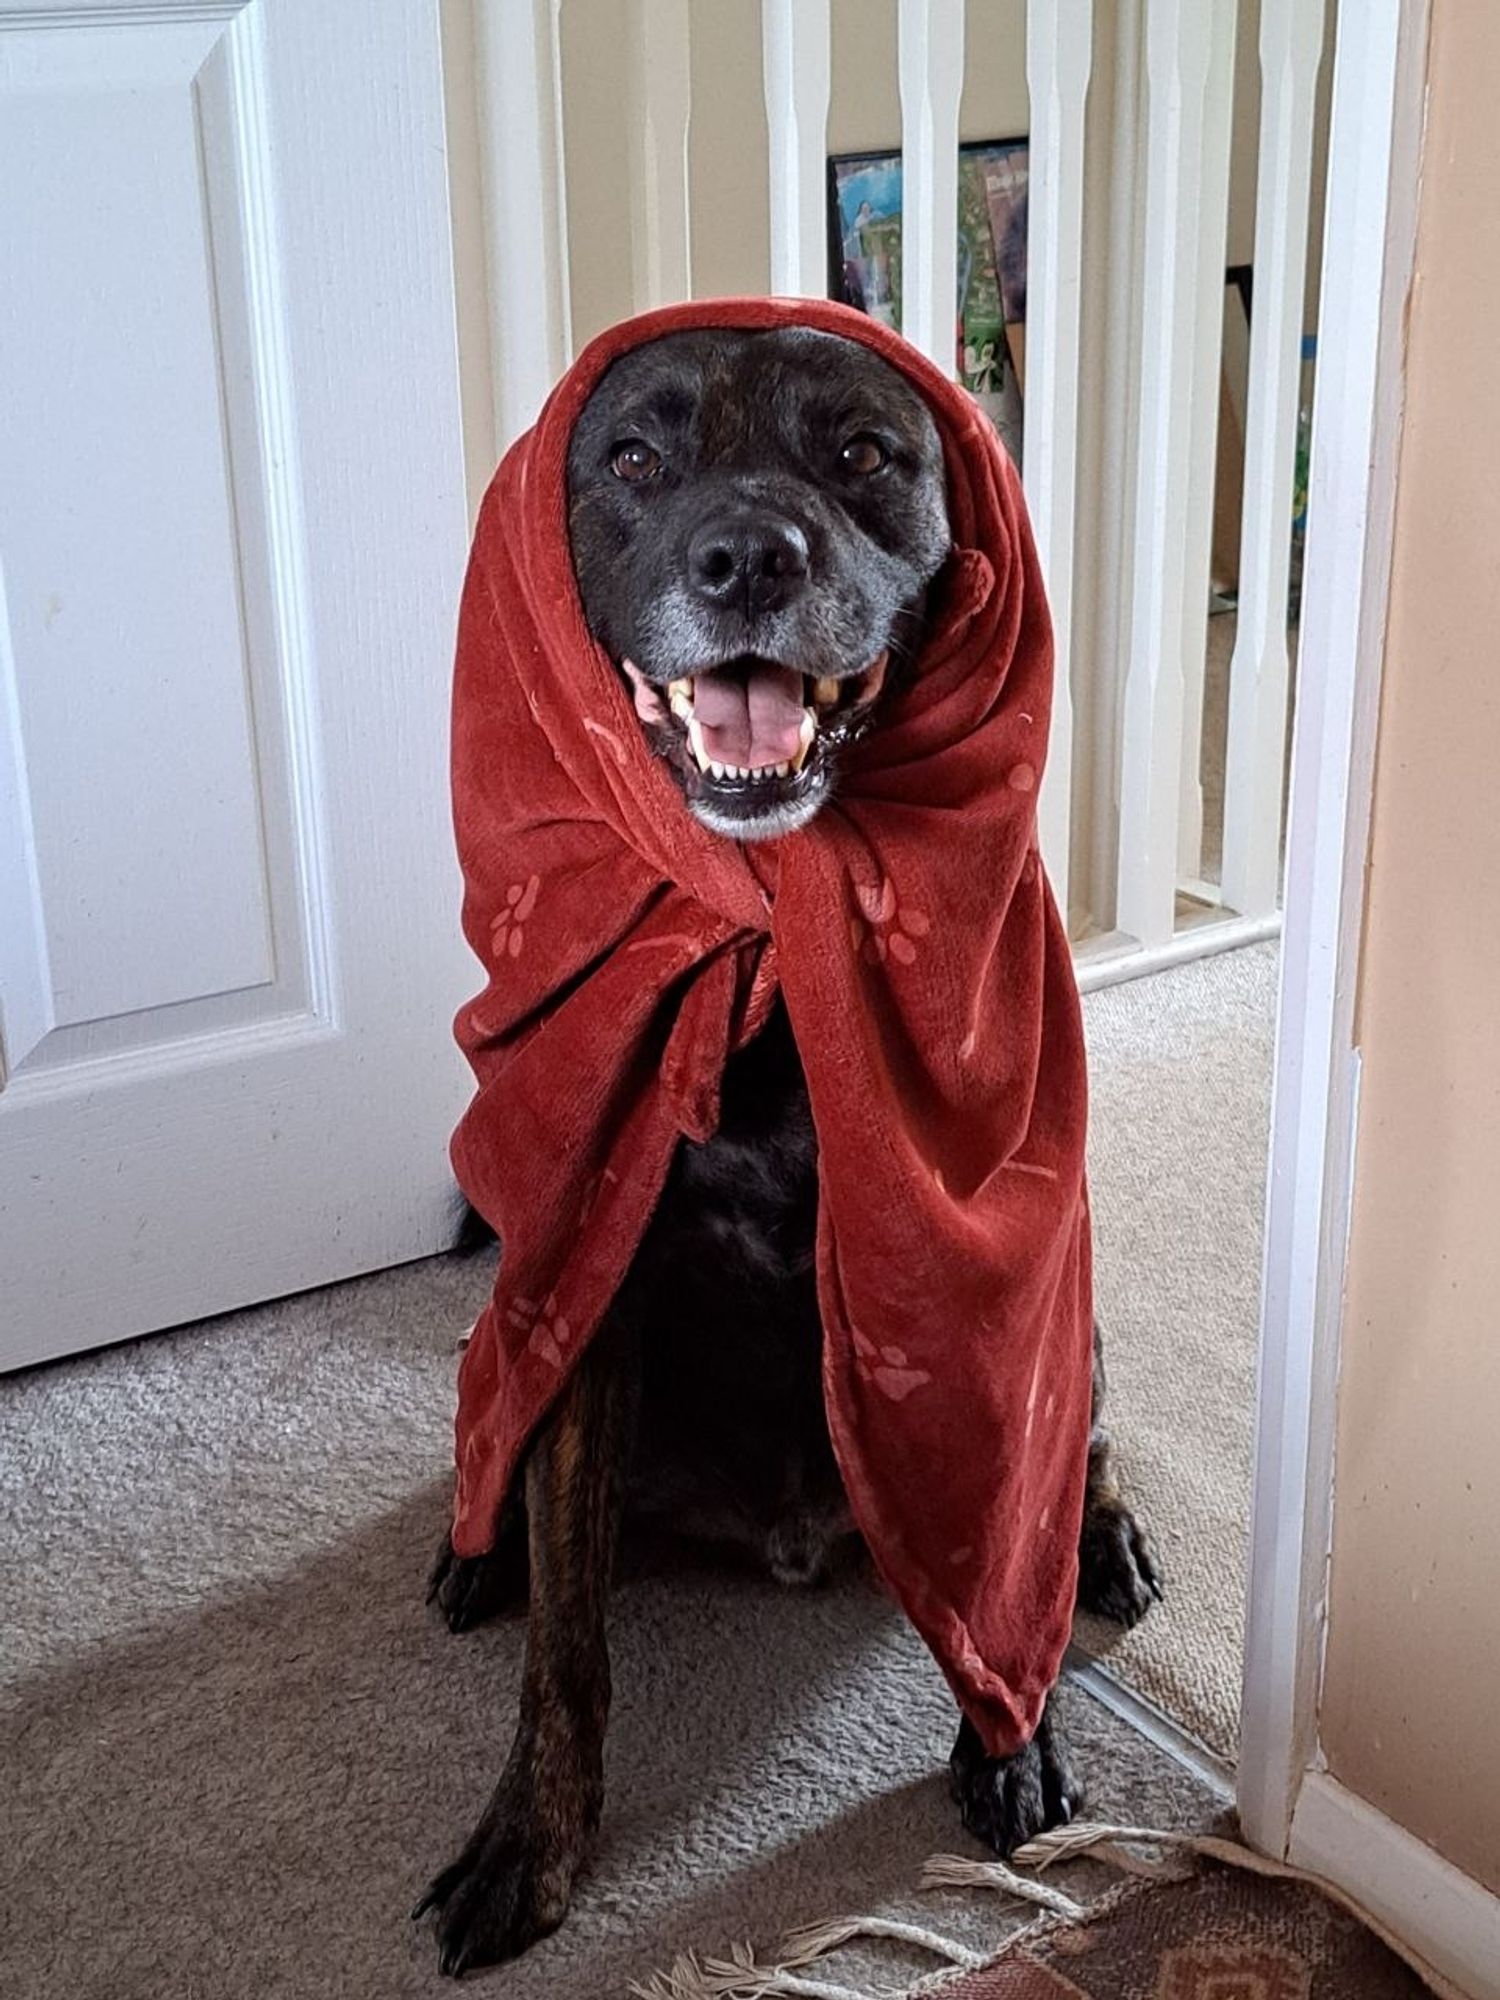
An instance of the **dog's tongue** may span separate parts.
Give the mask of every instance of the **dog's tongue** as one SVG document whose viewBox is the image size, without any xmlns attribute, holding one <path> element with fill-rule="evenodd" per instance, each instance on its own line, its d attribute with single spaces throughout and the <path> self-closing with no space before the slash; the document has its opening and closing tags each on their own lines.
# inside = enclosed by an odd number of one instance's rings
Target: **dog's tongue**
<svg viewBox="0 0 1500 2000">
<path fill-rule="evenodd" d="M 702 729 L 705 749 L 712 760 L 753 769 L 790 760 L 799 750 L 803 720 L 803 676 L 799 670 L 758 661 L 748 668 L 715 669 L 694 678 L 694 714 Z"/>
</svg>

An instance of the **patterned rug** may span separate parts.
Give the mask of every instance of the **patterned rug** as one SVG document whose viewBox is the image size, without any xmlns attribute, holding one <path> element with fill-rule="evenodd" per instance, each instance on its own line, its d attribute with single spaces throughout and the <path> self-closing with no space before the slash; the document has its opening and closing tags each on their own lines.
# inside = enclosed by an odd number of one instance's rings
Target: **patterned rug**
<svg viewBox="0 0 1500 2000">
<path fill-rule="evenodd" d="M 1427 1990 L 1415 1974 L 1357 1921 L 1308 1886 L 1259 1878 L 1211 1867 L 1182 1881 L 1129 1884 L 1080 1920 L 1045 1919 L 1031 1926 L 985 1968 L 921 1982 L 914 1992 L 938 2000 L 1426 2000 Z"/>
</svg>

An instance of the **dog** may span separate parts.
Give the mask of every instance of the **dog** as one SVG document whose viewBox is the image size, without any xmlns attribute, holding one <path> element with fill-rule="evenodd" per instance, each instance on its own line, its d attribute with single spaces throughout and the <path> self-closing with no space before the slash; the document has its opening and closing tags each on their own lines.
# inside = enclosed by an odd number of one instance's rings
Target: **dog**
<svg viewBox="0 0 1500 2000">
<path fill-rule="evenodd" d="M 468 1628 L 529 1589 L 529 1630 L 518 1728 L 508 1762 L 473 1836 L 417 1906 L 436 1909 L 441 1968 L 450 1974 L 515 1954 L 560 1922 L 600 1813 L 609 1674 L 604 1617 L 619 1524 L 627 1508 L 661 1516 L 699 1536 L 740 1545 L 785 1585 L 816 1584 L 853 1527 L 824 1417 L 814 1252 L 818 1159 L 808 1091 L 784 1006 L 779 1001 L 762 1031 L 728 1062 L 715 1136 L 679 1145 L 663 1196 L 613 1305 L 533 1439 L 492 1552 L 472 1559 L 442 1548 L 428 1592 L 454 1631 Z M 928 599 L 951 552 L 941 442 L 923 398 L 874 352 L 830 332 L 784 329 L 669 333 L 616 359 L 592 391 L 572 434 L 567 473 L 572 558 L 586 623 L 627 684 L 642 731 L 675 778 L 685 810 L 723 838 L 752 843 L 804 828 L 837 794 L 842 760 L 919 666 Z M 1083 1794 L 1052 1702 L 1030 1743 L 1008 1759 L 987 1756 L 971 1723 L 960 1721 L 949 1769 L 963 1824 L 1001 1854 L 1075 1813 Z M 1148 1536 L 1121 1500 L 1101 1413 L 1106 1382 L 1097 1327 L 1079 1602 L 1129 1626 L 1161 1593 Z"/>
</svg>

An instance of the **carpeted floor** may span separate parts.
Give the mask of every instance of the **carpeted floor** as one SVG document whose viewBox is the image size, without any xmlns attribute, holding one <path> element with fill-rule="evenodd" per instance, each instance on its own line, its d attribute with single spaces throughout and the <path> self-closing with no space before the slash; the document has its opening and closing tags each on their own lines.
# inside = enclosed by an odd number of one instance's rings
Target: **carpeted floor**
<svg viewBox="0 0 1500 2000">
<path fill-rule="evenodd" d="M 444 1519 L 454 1340 L 483 1295 L 486 1272 L 441 1259 L 40 1371 L 0 1384 L 0 1447 L 8 1576 L 0 1739 L 0 1992 L 14 2000 L 371 2000 L 442 1992 L 430 1935 L 404 1913 L 476 1815 L 508 1743 L 523 1637 L 516 1618 L 456 1640 L 421 1606 L 422 1579 Z M 894 1609 L 858 1576 L 818 1593 L 637 1561 L 621 1582 L 614 1619 L 616 1706 L 609 1748 L 610 1796 L 599 1854 L 565 1929 L 493 1982 L 511 2000 L 614 1995 L 686 1946 L 722 1944 L 852 1908 L 923 1915 L 984 1944 L 1009 1922 L 991 1899 L 912 1895 L 920 1864 L 931 1851 L 965 1845 L 943 1782 L 954 1711 L 935 1670 Z M 1097 1808 L 1155 1823 L 1202 1824 L 1218 1802 L 1082 1694 L 1069 1707 Z"/>
<path fill-rule="evenodd" d="M 1092 994 L 1086 1002 L 1092 1084 L 1090 1160 L 1096 1233 L 1096 1290 L 1106 1337 L 1110 1424 L 1119 1445 L 1125 1487 L 1151 1525 L 1168 1579 L 1167 1600 L 1131 1635 L 1091 1620 L 1080 1621 L 1079 1640 L 1127 1684 L 1231 1762 L 1237 1752 L 1259 1287 L 1278 948 L 1268 943 Z"/>
<path fill-rule="evenodd" d="M 455 1640 L 421 1607 L 421 1581 L 444 1519 L 455 1341 L 485 1292 L 485 1267 L 439 1259 L 0 1382 L 0 1541 L 6 1579 L 0 1672 L 0 1991 L 10 2000 L 376 2000 L 440 1992 L 431 1937 L 404 1912 L 476 1816 L 507 1744 L 522 1652 L 519 1619 Z M 715 1947 L 842 1911 L 901 1913 L 987 1945 L 1017 1922 L 986 1897 L 912 1893 L 925 1856 L 964 1845 L 943 1780 L 954 1715 L 945 1687 L 898 1615 L 858 1574 L 811 1595 L 653 1558 L 629 1563 L 616 1601 L 609 1803 L 598 1856 L 564 1930 L 492 1981 L 511 2000 L 614 1995 L 686 1946 Z M 1267 955 L 1245 954 L 1091 999 L 1102 1303 L 1113 1340 L 1116 1407 L 1132 1485 L 1144 1491 L 1175 1587 L 1172 1605 L 1114 1657 L 1119 1671 L 1189 1707 L 1223 1700 L 1227 1669 L 1185 1669 L 1177 1654 L 1229 1643 L 1238 1573 L 1225 1554 L 1243 1512 L 1229 1433 L 1248 1429 L 1248 1367 L 1233 1359 L 1246 1300 L 1243 1247 L 1265 1134 L 1250 1132 L 1246 1079 L 1270 980 Z M 1209 1825 L 1220 1802 L 1076 1689 L 1067 1704 L 1094 1812 L 1159 1825 Z M 1076 1895 L 1099 1894 L 1116 1878 L 1082 1862 L 1066 1878 Z M 1254 1146 L 1254 1166 L 1226 1164 L 1231 1142 Z M 1202 1565 L 1190 1542 L 1218 1537 Z"/>
</svg>

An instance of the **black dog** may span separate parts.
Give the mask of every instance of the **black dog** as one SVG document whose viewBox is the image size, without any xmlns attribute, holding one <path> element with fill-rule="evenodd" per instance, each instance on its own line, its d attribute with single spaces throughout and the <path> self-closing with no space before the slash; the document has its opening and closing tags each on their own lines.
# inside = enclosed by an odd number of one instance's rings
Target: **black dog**
<svg viewBox="0 0 1500 2000">
<path fill-rule="evenodd" d="M 822 1408 L 820 1325 L 813 1270 L 818 1155 L 807 1090 L 786 1014 L 778 1005 L 763 1032 L 729 1063 L 717 1136 L 680 1146 L 663 1198 L 610 1313 L 534 1441 L 494 1552 L 476 1560 L 441 1553 L 431 1590 L 456 1631 L 511 1600 L 530 1567 L 530 1618 L 519 1727 L 506 1770 L 469 1844 L 423 1899 L 438 1908 L 442 1968 L 450 1973 L 513 1954 L 560 1921 L 602 1802 L 602 1746 L 610 1692 L 604 1612 L 619 1516 L 627 1504 L 664 1509 L 679 1527 L 749 1546 L 784 1583 L 815 1582 L 850 1522 Z M 644 730 L 680 780 L 687 807 L 712 829 L 742 840 L 785 833 L 810 821 L 836 789 L 842 748 L 879 722 L 882 700 L 915 667 L 929 592 L 941 592 L 949 543 L 940 442 L 928 408 L 902 378 L 859 344 L 807 330 L 670 335 L 619 359 L 594 391 L 575 430 L 568 469 L 573 560 L 588 624 L 629 681 Z M 1010 1759 L 990 1759 L 964 1720 L 950 1762 L 964 1824 L 1002 1853 L 1073 1813 L 1082 1795 L 1050 1707 L 1033 1741 Z M 1081 1552 L 1080 1601 L 1129 1625 L 1160 1592 L 1147 1539 L 1119 1499 L 1099 1414 L 1104 1374 L 1095 1332 L 1095 1416 Z"/>
</svg>

